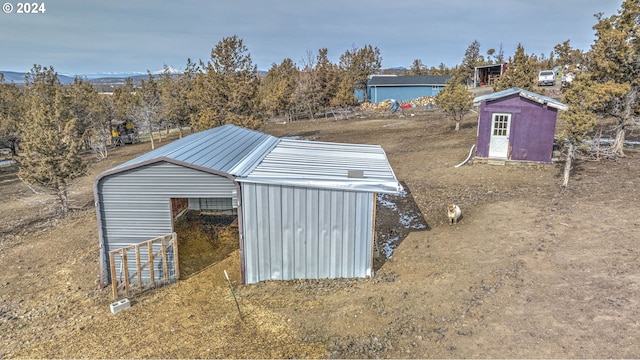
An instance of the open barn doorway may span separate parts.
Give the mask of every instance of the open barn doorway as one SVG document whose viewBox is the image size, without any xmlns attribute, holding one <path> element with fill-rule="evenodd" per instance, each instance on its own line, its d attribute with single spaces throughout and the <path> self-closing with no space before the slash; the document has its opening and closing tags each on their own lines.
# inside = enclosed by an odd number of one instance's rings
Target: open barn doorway
<svg viewBox="0 0 640 360">
<path fill-rule="evenodd" d="M 173 228 L 177 235 L 178 240 L 180 269 L 180 278 L 185 279 L 224 259 L 239 248 L 239 237 L 237 221 L 237 210 L 231 207 L 231 199 L 214 198 L 192 199 L 178 199 L 171 199 L 173 219 Z"/>
</svg>

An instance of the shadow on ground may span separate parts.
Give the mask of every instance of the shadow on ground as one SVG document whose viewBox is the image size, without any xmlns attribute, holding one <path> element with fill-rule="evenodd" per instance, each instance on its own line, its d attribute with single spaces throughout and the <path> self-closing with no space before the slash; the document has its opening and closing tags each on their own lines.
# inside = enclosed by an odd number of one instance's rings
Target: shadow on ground
<svg viewBox="0 0 640 360">
<path fill-rule="evenodd" d="M 431 230 L 422 213 L 414 199 L 408 186 L 402 181 L 403 190 L 399 195 L 377 194 L 375 233 L 376 243 L 374 255 L 374 270 L 378 271 L 393 254 L 394 250 L 400 245 L 410 232 L 414 231 Z"/>
</svg>

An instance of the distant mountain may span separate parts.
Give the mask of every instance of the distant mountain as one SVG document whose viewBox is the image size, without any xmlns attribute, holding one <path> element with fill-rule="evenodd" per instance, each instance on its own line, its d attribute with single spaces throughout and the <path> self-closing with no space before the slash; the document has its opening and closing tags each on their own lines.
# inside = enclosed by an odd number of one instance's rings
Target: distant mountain
<svg viewBox="0 0 640 360">
<path fill-rule="evenodd" d="M 69 74 L 58 74 L 58 78 L 62 84 L 68 84 L 73 83 L 75 77 L 87 80 L 92 83 L 106 85 L 119 85 L 124 84 L 126 78 L 131 78 L 134 82 L 138 82 L 149 75 L 145 72 L 130 72 L 128 73 L 88 73 L 71 75 Z M 4 82 L 7 83 L 23 84 L 26 73 L 22 72 L 4 71 L 0 70 L 0 71 L 4 76 Z M 170 67 L 160 70 L 150 73 L 156 76 L 163 75 L 167 70 L 169 74 L 174 75 L 183 73 L 181 70 Z"/>
<path fill-rule="evenodd" d="M 62 84 L 68 84 L 73 83 L 75 76 L 87 80 L 93 84 L 112 87 L 124 84 L 126 79 L 130 78 L 135 84 L 147 78 L 148 73 L 144 72 L 130 72 L 128 73 L 88 73 L 72 75 L 68 74 L 58 74 L 58 78 Z M 4 82 L 7 83 L 23 84 L 26 73 L 22 72 L 4 71 L 0 71 L 4 76 Z M 167 71 L 171 75 L 178 75 L 183 74 L 183 71 L 169 66 L 165 69 L 158 70 L 150 73 L 155 77 L 162 75 Z M 396 67 L 382 70 L 392 73 L 399 72 L 406 69 L 403 67 Z M 262 70 L 258 70 L 260 77 L 264 77 L 267 72 Z"/>
<path fill-rule="evenodd" d="M 146 76 L 146 73 L 138 72 L 133 73 L 90 73 L 73 75 L 74 78 L 76 76 L 83 79 L 90 80 L 105 78 L 118 78 L 123 79 L 131 77 L 142 76 Z"/>
<path fill-rule="evenodd" d="M 4 82 L 7 83 L 23 84 L 24 82 L 26 73 L 22 72 L 0 71 L 4 76 Z M 59 81 L 63 84 L 73 83 L 74 78 L 67 76 L 58 74 Z"/>
<path fill-rule="evenodd" d="M 174 75 L 177 74 L 183 74 L 183 71 L 172 67 L 170 66 L 165 67 L 167 68 L 162 69 L 152 73 L 152 74 L 159 75 L 167 73 Z"/>
</svg>

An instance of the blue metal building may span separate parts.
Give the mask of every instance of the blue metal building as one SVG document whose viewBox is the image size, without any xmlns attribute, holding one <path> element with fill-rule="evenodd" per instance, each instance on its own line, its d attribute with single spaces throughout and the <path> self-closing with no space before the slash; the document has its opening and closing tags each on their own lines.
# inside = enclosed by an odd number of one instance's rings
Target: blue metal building
<svg viewBox="0 0 640 360">
<path fill-rule="evenodd" d="M 367 87 L 368 99 L 373 103 L 377 103 L 389 99 L 394 99 L 403 102 L 408 101 L 425 96 L 435 97 L 446 85 L 446 83 L 452 76 L 406 76 L 384 75 L 375 75 L 368 78 Z"/>
</svg>

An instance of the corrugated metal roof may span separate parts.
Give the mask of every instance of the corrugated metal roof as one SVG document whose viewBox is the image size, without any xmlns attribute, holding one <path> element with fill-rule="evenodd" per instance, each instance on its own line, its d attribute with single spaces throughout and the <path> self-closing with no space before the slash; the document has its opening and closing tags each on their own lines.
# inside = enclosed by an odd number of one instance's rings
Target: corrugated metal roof
<svg viewBox="0 0 640 360">
<path fill-rule="evenodd" d="M 521 97 L 561 110 L 568 110 L 568 105 L 565 104 L 555 99 L 546 96 L 522 89 L 516 87 L 507 89 L 474 98 L 473 104 L 477 106 L 484 101 L 492 101 L 517 94 Z"/>
<path fill-rule="evenodd" d="M 233 125 L 225 125 L 187 136 L 120 165 L 100 175 L 97 181 L 109 175 L 159 160 L 169 160 L 232 175 L 240 182 L 263 183 L 369 192 L 396 193 L 402 189 L 390 165 L 383 149 L 377 145 L 346 144 L 284 139 Z M 348 177 L 349 170 L 362 171 L 362 177 Z"/>
<path fill-rule="evenodd" d="M 270 135 L 228 124 L 193 134 L 156 149 L 120 165 L 114 169 L 128 168 L 145 162 L 160 158 L 166 158 L 208 169 L 233 175 L 242 175 L 251 168 L 278 143 L 280 139 Z"/>
<path fill-rule="evenodd" d="M 346 144 L 283 139 L 279 143 L 248 176 L 236 179 L 241 182 L 262 183 L 297 186 L 327 188 L 357 191 L 389 193 L 396 193 L 402 190 L 401 186 L 397 180 L 384 151 L 379 145 Z M 349 177 L 349 171 L 362 172 L 356 177 Z"/>
<path fill-rule="evenodd" d="M 428 76 L 372 76 L 367 83 L 368 86 L 432 86 L 437 85 L 444 86 L 451 76 L 442 76 L 430 75 Z"/>
</svg>

